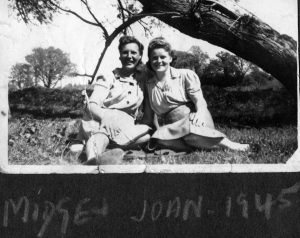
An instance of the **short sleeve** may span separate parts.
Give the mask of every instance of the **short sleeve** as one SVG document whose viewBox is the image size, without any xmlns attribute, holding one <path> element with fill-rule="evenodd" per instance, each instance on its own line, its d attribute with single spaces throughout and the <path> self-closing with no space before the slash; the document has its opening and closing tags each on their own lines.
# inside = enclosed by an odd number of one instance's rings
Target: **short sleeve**
<svg viewBox="0 0 300 238">
<path fill-rule="evenodd" d="M 110 89 L 113 84 L 114 80 L 114 78 L 115 78 L 113 73 L 109 74 L 102 74 L 98 76 L 97 76 L 95 84 L 95 86 L 101 86 L 107 89 Z"/>
<path fill-rule="evenodd" d="M 90 103 L 95 103 L 101 106 L 108 95 L 111 88 L 113 84 L 114 80 L 114 74 L 109 74 L 105 75 L 99 75 L 96 79 L 95 86 L 92 94 L 90 97 Z"/>
<path fill-rule="evenodd" d="M 189 98 L 193 101 L 199 101 L 204 105 L 206 105 L 206 102 L 203 96 L 202 90 L 201 88 L 201 84 L 200 80 L 198 76 L 194 71 L 190 70 L 186 70 L 185 75 L 185 86 L 186 92 Z"/>
<path fill-rule="evenodd" d="M 194 71 L 190 70 L 186 70 L 185 77 L 185 88 L 187 92 L 188 95 L 194 94 L 201 90 L 201 85 L 200 80 L 196 73 Z"/>
</svg>

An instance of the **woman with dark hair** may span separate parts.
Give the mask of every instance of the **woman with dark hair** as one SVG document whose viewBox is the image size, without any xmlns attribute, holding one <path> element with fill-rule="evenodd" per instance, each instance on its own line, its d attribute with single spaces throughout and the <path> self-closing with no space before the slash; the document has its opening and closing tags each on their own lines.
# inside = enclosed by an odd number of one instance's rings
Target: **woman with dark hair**
<svg viewBox="0 0 300 238">
<path fill-rule="evenodd" d="M 188 150 L 219 147 L 219 146 L 234 150 L 244 151 L 249 149 L 249 145 L 237 143 L 230 140 L 222 133 L 216 130 L 201 89 L 200 80 L 194 71 L 187 69 L 176 69 L 170 66 L 172 59 L 172 49 L 170 44 L 162 37 L 158 37 L 153 39 L 149 44 L 148 51 L 148 56 L 149 60 L 147 64 L 149 70 L 149 74 L 146 83 L 146 91 L 148 95 L 148 109 L 145 113 L 148 125 L 151 122 L 154 114 L 158 117 L 159 127 L 152 137 L 160 146 L 179 151 L 182 150 Z"/>
<path fill-rule="evenodd" d="M 111 75 L 98 76 L 92 95 L 87 100 L 87 104 L 86 111 L 83 118 L 81 126 L 81 138 L 86 141 L 86 150 L 87 160 L 84 164 L 102 164 L 101 156 L 109 144 L 113 144 L 117 146 L 125 147 L 129 145 L 146 142 L 149 140 L 150 136 L 148 135 L 149 127 L 145 125 L 135 125 L 135 120 L 139 108 L 143 101 L 143 90 L 144 68 L 141 60 L 144 46 L 135 38 L 131 36 L 122 36 L 119 41 L 119 51 L 122 67 L 114 69 Z M 105 161 L 107 165 L 111 161 Z"/>
</svg>

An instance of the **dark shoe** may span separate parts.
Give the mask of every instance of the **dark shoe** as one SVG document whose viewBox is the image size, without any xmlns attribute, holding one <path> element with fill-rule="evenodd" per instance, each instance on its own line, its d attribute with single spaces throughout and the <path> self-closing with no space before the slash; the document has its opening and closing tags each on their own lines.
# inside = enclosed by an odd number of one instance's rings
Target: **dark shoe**
<svg viewBox="0 0 300 238">
<path fill-rule="evenodd" d="M 165 156 L 175 156 L 184 155 L 188 153 L 186 152 L 176 152 L 172 150 L 168 149 L 163 149 L 159 150 L 156 150 L 154 153 L 154 155 Z"/>
<path fill-rule="evenodd" d="M 130 161 L 133 160 L 140 159 L 144 159 L 146 157 L 146 153 L 144 151 L 140 150 L 128 150 L 130 151 L 126 151 L 123 159 L 126 160 Z"/>
<path fill-rule="evenodd" d="M 153 153 L 157 148 L 158 150 L 158 146 L 157 144 L 154 140 L 150 140 L 149 142 L 145 144 L 145 145 L 142 149 L 147 153 Z"/>
</svg>

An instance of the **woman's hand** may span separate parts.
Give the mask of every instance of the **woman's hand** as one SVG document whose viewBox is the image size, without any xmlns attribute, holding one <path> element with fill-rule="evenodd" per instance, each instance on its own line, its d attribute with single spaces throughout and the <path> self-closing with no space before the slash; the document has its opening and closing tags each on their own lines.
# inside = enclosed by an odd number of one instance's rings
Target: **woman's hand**
<svg viewBox="0 0 300 238">
<path fill-rule="evenodd" d="M 120 132 L 120 121 L 118 117 L 114 115 L 113 110 L 108 109 L 106 113 L 104 113 L 102 118 L 101 120 L 100 129 L 104 128 L 107 132 L 112 137 L 111 139 L 117 136 Z"/>
<path fill-rule="evenodd" d="M 205 122 L 206 122 L 205 115 L 205 113 L 201 112 L 203 113 L 199 112 L 193 112 L 195 113 L 190 113 L 190 120 L 191 120 L 193 125 L 200 127 L 201 126 L 207 126 Z"/>
</svg>

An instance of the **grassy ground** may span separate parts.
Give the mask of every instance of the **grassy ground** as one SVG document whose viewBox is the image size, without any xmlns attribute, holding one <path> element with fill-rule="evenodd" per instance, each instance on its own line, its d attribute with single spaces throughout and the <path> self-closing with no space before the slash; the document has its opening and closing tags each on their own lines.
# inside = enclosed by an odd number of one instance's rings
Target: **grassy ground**
<svg viewBox="0 0 300 238">
<path fill-rule="evenodd" d="M 233 94 L 221 89 L 211 88 L 204 92 L 211 112 L 215 120 L 217 129 L 224 133 L 232 140 L 247 143 L 255 144 L 250 152 L 234 152 L 220 149 L 208 151 L 198 151 L 185 155 L 149 155 L 145 158 L 129 159 L 124 160 L 124 164 L 133 163 L 141 163 L 154 164 L 158 163 L 173 164 L 196 163 L 283 163 L 297 150 L 297 132 L 295 102 L 289 97 L 287 92 L 260 91 L 249 93 L 237 92 Z M 82 104 L 82 99 L 80 91 L 38 90 L 32 88 L 30 92 L 25 90 L 10 94 L 10 104 L 13 115 L 13 119 L 9 121 L 9 164 L 38 164 L 51 165 L 58 164 L 62 165 L 73 164 L 79 164 L 76 154 L 71 154 L 68 148 L 68 142 L 77 134 Z"/>
</svg>

